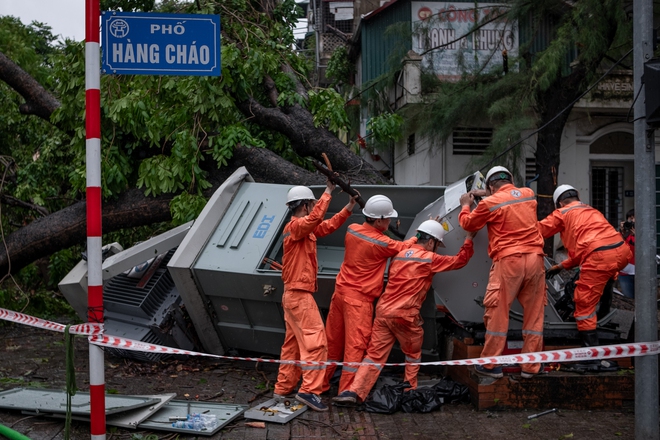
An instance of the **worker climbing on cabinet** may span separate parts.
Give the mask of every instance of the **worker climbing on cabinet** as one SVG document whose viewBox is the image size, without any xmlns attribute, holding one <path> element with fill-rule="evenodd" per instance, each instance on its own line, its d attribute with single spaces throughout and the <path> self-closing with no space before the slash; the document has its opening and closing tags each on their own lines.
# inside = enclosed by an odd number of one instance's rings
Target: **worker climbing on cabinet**
<svg viewBox="0 0 660 440">
<path fill-rule="evenodd" d="M 328 361 L 360 362 L 364 357 L 371 337 L 374 300 L 380 297 L 383 290 L 385 269 L 389 258 L 395 256 L 399 251 L 409 248 L 418 241 L 413 237 L 405 241 L 394 240 L 384 233 L 388 228 L 392 218 L 396 218 L 398 214 L 389 198 L 383 195 L 374 195 L 367 201 L 362 212 L 366 218 L 363 224 L 353 224 L 349 226 L 345 238 L 345 246 L 344 259 L 336 280 L 335 288 L 326 322 L 326 333 L 328 341 Z M 339 384 L 338 394 L 348 389 L 353 381 L 357 368 L 344 364 Z M 326 368 L 323 390 L 328 390 L 336 367 L 331 365 Z"/>
<path fill-rule="evenodd" d="M 553 266 L 547 272 L 548 277 L 557 274 L 564 269 L 569 269 L 579 266 L 580 270 L 574 293 L 575 312 L 574 316 L 581 339 L 584 346 L 598 346 L 597 323 L 596 309 L 608 281 L 617 276 L 618 272 L 627 265 L 631 257 L 630 247 L 624 244 L 624 238 L 607 220 L 600 211 L 580 201 L 578 191 L 570 185 L 561 185 L 554 191 L 553 198 L 556 208 L 552 213 L 538 223 L 539 230 L 545 239 L 559 233 L 569 258 Z"/>
</svg>

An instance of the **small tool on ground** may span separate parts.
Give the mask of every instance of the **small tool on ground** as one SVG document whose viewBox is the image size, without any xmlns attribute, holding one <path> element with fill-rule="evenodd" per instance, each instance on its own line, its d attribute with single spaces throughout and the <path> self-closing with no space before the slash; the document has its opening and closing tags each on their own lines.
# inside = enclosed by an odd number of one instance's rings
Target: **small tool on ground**
<svg viewBox="0 0 660 440">
<path fill-rule="evenodd" d="M 528 416 L 528 420 L 536 418 L 552 413 L 556 412 L 557 410 L 556 408 L 552 408 L 552 409 Z"/>
</svg>

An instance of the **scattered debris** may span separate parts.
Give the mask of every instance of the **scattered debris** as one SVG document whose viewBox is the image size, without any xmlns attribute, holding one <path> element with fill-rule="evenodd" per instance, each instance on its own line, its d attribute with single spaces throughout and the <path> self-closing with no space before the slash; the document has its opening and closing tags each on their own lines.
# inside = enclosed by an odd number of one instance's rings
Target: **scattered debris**
<svg viewBox="0 0 660 440">
<path fill-rule="evenodd" d="M 556 408 L 552 408 L 552 409 L 546 411 L 540 412 L 542 413 L 533 414 L 527 417 L 528 420 L 536 418 L 552 413 L 556 412 L 557 410 Z"/>
<path fill-rule="evenodd" d="M 248 410 L 243 414 L 245 418 L 278 423 L 286 423 L 306 411 L 308 407 L 305 405 L 296 401 L 287 400 L 281 400 L 276 397 L 265 402 L 258 407 L 254 407 Z"/>
</svg>

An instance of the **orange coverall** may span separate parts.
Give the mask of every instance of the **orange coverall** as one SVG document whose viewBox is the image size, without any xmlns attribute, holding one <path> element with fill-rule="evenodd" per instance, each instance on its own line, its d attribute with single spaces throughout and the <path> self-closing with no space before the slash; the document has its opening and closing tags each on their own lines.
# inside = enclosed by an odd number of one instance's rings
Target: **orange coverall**
<svg viewBox="0 0 660 440">
<path fill-rule="evenodd" d="M 511 184 L 505 184 L 492 195 L 481 200 L 476 208 L 471 212 L 469 206 L 463 206 L 459 216 L 459 224 L 467 231 L 477 231 L 487 225 L 489 241 L 488 253 L 493 261 L 490 271 L 489 280 L 484 299 L 484 323 L 486 327 L 485 341 L 481 356 L 486 357 L 500 356 L 504 349 L 509 325 L 509 314 L 512 303 L 517 298 L 523 308 L 523 353 L 541 351 L 543 346 L 543 330 L 544 308 L 546 301 L 543 255 L 543 239 L 538 229 L 536 212 L 537 202 L 533 190 L 526 188 L 518 188 Z M 534 374 L 539 372 L 540 364 L 523 364 L 523 371 Z M 493 365 L 485 365 L 482 367 L 492 369 Z"/>
<path fill-rule="evenodd" d="M 365 221 L 362 225 L 354 224 L 349 226 L 345 238 L 345 250 L 344 259 L 337 277 L 335 288 L 326 322 L 326 334 L 328 342 L 328 361 L 360 362 L 363 358 L 370 340 L 373 316 L 373 301 L 382 294 L 384 273 L 389 258 L 394 256 L 400 251 L 408 248 L 417 242 L 417 237 L 404 241 L 395 241 Z M 339 387 L 339 393 L 348 389 L 358 368 L 349 366 L 343 366 Z M 324 392 L 330 388 L 329 382 L 336 370 L 336 366 L 327 366 L 323 388 Z"/>
<path fill-rule="evenodd" d="M 425 250 L 422 245 L 415 244 L 409 249 L 400 251 L 392 261 L 390 267 L 387 287 L 378 301 L 376 308 L 376 317 L 374 321 L 371 340 L 365 357 L 362 362 L 372 364 L 360 366 L 349 389 L 357 394 L 361 401 L 365 400 L 383 368 L 381 364 L 385 363 L 395 342 L 398 341 L 405 356 L 405 381 L 409 382 L 412 388 L 416 388 L 424 333 L 422 326 L 423 321 L 420 315 L 420 308 L 425 299 L 434 275 L 438 272 L 459 269 L 465 266 L 474 253 L 472 240 L 467 238 L 456 256 L 444 256 Z"/>
<path fill-rule="evenodd" d="M 316 303 L 312 295 L 317 289 L 317 278 L 318 266 L 316 248 L 316 236 L 322 237 L 336 231 L 352 214 L 344 208 L 330 219 L 323 221 L 331 198 L 329 194 L 324 193 L 308 216 L 300 217 L 293 217 L 284 229 L 282 278 L 284 285 L 284 291 L 282 299 L 286 331 L 281 351 L 280 360 L 327 361 L 327 342 L 323 322 Z M 319 395 L 322 391 L 325 366 L 318 365 L 300 366 L 281 363 L 274 392 L 283 395 L 292 394 L 302 374 L 302 382 L 299 392 Z"/>
<path fill-rule="evenodd" d="M 627 265 L 631 255 L 630 247 L 625 245 L 621 234 L 615 230 L 598 210 L 579 201 L 574 201 L 563 207 L 555 210 L 538 224 L 544 238 L 552 236 L 559 232 L 563 243 L 569 254 L 569 258 L 558 264 L 566 270 L 580 265 L 580 274 L 574 294 L 575 311 L 574 316 L 579 331 L 595 330 L 597 326 L 596 308 L 608 280 L 616 276 L 619 271 Z"/>
</svg>

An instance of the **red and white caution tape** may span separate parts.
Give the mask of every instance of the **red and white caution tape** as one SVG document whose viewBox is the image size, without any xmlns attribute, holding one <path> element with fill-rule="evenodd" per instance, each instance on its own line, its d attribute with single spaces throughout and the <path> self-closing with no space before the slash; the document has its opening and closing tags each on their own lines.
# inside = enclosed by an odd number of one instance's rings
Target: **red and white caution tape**
<svg viewBox="0 0 660 440">
<path fill-rule="evenodd" d="M 417 365 L 441 365 L 448 366 L 498 364 L 555 363 L 566 362 L 577 362 L 586 360 L 644 356 L 660 354 L 660 341 L 636 343 L 566 349 L 492 357 L 430 362 L 425 362 Z M 87 323 L 70 327 L 70 333 L 89 336 L 89 342 L 97 346 L 134 351 L 178 355 L 202 356 L 222 359 L 307 366 L 314 365 L 345 365 L 355 367 L 362 365 L 375 365 L 371 363 L 351 362 L 324 362 L 260 358 L 216 355 L 174 348 L 103 334 L 103 324 Z M 6 320 L 45 329 L 64 332 L 66 326 L 61 324 L 0 308 L 0 319 Z M 385 363 L 384 366 L 405 366 L 405 363 Z"/>
<path fill-rule="evenodd" d="M 39 328 L 61 332 L 65 331 L 66 325 L 61 324 L 54 322 L 45 320 L 28 315 L 1 308 L 0 309 L 0 319 L 23 324 Z M 85 323 L 72 326 L 70 327 L 69 332 L 72 334 L 86 335 L 103 334 L 103 325 L 94 323 Z"/>
<path fill-rule="evenodd" d="M 516 364 L 560 362 L 574 362 L 595 359 L 603 359 L 651 355 L 660 353 L 660 341 L 645 343 L 637 343 L 567 349 L 493 357 L 431 362 L 425 362 L 418 365 L 446 365 L 450 366 L 465 365 L 504 364 Z M 228 356 L 216 355 L 172 348 L 108 335 L 94 335 L 89 337 L 90 343 L 106 347 L 136 351 L 180 355 L 186 355 L 210 357 L 233 360 L 300 365 L 344 365 L 356 367 L 362 365 L 375 365 L 371 363 L 345 362 L 324 362 L 289 360 L 279 360 L 263 358 Z M 384 366 L 405 366 L 405 363 L 385 363 Z"/>
</svg>

